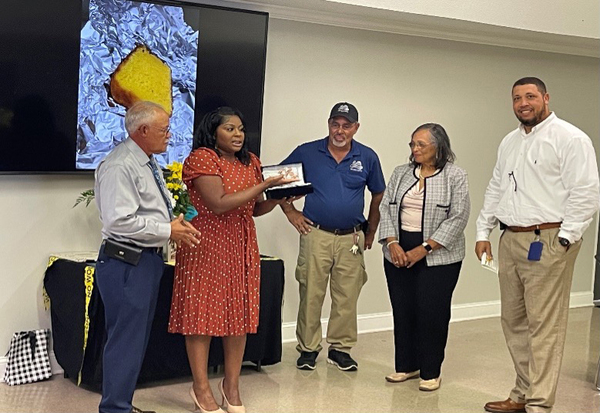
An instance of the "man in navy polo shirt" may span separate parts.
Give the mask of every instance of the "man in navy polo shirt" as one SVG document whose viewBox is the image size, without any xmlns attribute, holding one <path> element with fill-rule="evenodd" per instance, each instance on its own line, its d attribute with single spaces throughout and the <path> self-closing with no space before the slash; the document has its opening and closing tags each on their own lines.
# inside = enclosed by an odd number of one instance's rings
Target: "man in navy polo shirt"
<svg viewBox="0 0 600 413">
<path fill-rule="evenodd" d="M 357 303 L 360 291 L 367 279 L 364 262 L 363 251 L 371 248 L 380 217 L 379 207 L 385 188 L 384 178 L 377 154 L 372 149 L 352 139 L 359 128 L 357 109 L 352 104 L 343 101 L 332 108 L 328 122 L 329 135 L 325 138 L 303 144 L 295 149 L 281 164 L 286 164 L 302 162 L 304 166 L 305 180 L 313 184 L 314 192 L 306 196 L 303 212 L 296 210 L 291 202 L 282 204 L 282 208 L 288 219 L 300 234 L 300 245 L 296 274 L 299 285 L 300 299 L 296 333 L 298 341 L 297 349 L 301 354 L 297 361 L 297 368 L 312 370 L 316 368 L 316 359 L 321 349 L 321 311 L 328 284 L 330 280 L 331 311 L 327 330 L 328 362 L 342 370 L 351 371 L 357 370 L 358 364 L 350 356 L 350 351 L 357 341 Z M 368 221 L 363 217 L 365 186 L 371 193 Z"/>
</svg>

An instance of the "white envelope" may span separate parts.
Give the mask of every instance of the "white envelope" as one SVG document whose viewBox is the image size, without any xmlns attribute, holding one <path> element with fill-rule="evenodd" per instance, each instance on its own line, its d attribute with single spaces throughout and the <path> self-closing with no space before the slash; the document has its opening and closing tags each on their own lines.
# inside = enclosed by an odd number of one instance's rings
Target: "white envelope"
<svg viewBox="0 0 600 413">
<path fill-rule="evenodd" d="M 497 274 L 498 272 L 497 266 L 493 258 L 488 258 L 486 253 L 484 252 L 481 258 L 481 264 L 484 269 L 491 271 Z"/>
</svg>

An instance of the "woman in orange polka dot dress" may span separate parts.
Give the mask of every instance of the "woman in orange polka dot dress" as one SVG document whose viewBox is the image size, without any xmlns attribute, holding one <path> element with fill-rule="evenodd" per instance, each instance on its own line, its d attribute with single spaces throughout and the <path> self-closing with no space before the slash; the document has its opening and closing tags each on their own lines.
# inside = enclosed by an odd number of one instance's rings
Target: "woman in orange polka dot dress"
<svg viewBox="0 0 600 413">
<path fill-rule="evenodd" d="M 259 315 L 260 260 L 253 216 L 259 216 L 269 212 L 283 200 L 264 200 L 263 192 L 270 187 L 287 183 L 281 176 L 262 180 L 260 160 L 248 150 L 241 112 L 224 107 L 209 113 L 204 117 L 194 138 L 194 149 L 184 163 L 183 178 L 198 214 L 191 222 L 200 232 L 200 244 L 196 246 L 181 245 L 177 251 L 174 284 L 169 326 L 169 332 L 185 335 L 187 352 L 194 379 L 190 394 L 199 409 L 204 412 L 222 412 L 211 391 L 207 375 L 208 352 L 212 336 L 223 337 L 225 361 L 225 377 L 219 385 L 222 406 L 230 413 L 243 413 L 244 409 L 239 393 L 239 377 L 247 333 L 256 333 Z"/>
</svg>

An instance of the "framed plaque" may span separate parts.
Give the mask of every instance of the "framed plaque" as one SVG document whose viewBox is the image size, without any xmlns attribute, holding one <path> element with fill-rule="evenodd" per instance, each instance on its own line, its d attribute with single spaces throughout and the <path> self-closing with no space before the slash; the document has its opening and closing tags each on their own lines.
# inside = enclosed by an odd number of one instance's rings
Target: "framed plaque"
<svg viewBox="0 0 600 413">
<path fill-rule="evenodd" d="M 297 181 L 290 183 L 273 187 L 265 191 L 266 199 L 278 199 L 305 195 L 313 192 L 313 186 L 309 183 L 305 182 L 304 177 L 303 163 L 295 163 L 293 164 L 265 166 L 262 169 L 263 178 L 266 179 L 270 177 L 282 175 L 287 179 L 297 179 Z"/>
</svg>

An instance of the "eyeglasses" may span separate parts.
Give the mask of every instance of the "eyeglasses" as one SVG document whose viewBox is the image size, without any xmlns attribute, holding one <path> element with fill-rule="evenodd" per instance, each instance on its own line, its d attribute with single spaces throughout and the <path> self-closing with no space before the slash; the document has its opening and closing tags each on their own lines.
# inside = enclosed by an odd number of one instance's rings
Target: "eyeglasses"
<svg viewBox="0 0 600 413">
<path fill-rule="evenodd" d="M 340 127 L 344 130 L 347 131 L 351 130 L 354 126 L 356 124 L 352 123 L 346 123 L 340 124 L 337 122 L 330 122 L 330 127 L 335 130 L 339 129 Z"/>
<path fill-rule="evenodd" d="M 169 133 L 171 128 L 170 125 L 165 128 L 160 128 L 149 125 L 148 125 L 149 127 L 159 131 L 165 135 Z"/>
<path fill-rule="evenodd" d="M 432 143 L 425 144 L 421 142 L 412 142 L 412 141 L 408 143 L 408 144 L 411 149 L 415 148 L 415 147 L 421 150 L 422 149 L 432 144 Z"/>
</svg>

